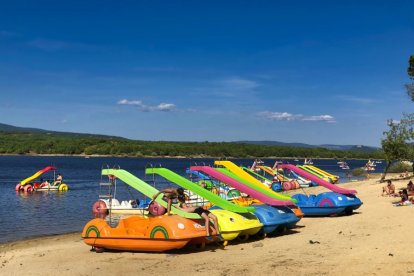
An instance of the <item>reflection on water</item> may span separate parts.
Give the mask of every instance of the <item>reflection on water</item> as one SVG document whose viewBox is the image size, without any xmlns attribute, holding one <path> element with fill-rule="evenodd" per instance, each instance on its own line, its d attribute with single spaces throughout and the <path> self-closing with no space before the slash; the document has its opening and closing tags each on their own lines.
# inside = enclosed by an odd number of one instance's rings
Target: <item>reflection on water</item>
<svg viewBox="0 0 414 276">
<path fill-rule="evenodd" d="M 143 175 L 145 167 L 151 164 L 156 167 L 162 165 L 180 174 L 185 176 L 185 169 L 195 163 L 209 165 L 213 164 L 214 159 L 134 158 L 112 158 L 108 157 L 96 158 L 70 157 L 42 157 L 20 156 L 0 156 L 0 201 L 1 205 L 0 212 L 0 228 L 2 232 L 0 236 L 0 243 L 32 237 L 82 231 L 84 225 L 92 218 L 92 205 L 97 201 L 100 190 L 99 184 L 102 180 L 100 173 L 102 167 L 106 168 L 109 163 L 109 167 L 118 166 L 147 181 L 159 189 L 172 184 L 158 181 L 152 184 L 153 177 Z M 69 188 L 67 192 L 48 191 L 44 192 L 36 192 L 29 194 L 15 192 L 16 184 L 48 165 L 57 166 Z M 342 179 L 346 179 L 346 173 L 337 164 L 337 160 L 319 160 L 313 159 L 314 165 L 335 174 L 340 175 Z M 133 199 L 144 199 L 142 195 L 130 187 L 122 184 L 117 186 L 116 197 L 119 201 Z M 351 169 L 364 166 L 367 160 L 346 160 Z M 237 165 L 251 166 L 253 160 L 249 159 L 234 160 Z M 272 166 L 275 160 L 264 160 L 266 164 Z M 382 171 L 384 164 L 377 164 L 377 171 Z M 120 218 L 112 214 L 112 220 L 116 222 Z"/>
</svg>

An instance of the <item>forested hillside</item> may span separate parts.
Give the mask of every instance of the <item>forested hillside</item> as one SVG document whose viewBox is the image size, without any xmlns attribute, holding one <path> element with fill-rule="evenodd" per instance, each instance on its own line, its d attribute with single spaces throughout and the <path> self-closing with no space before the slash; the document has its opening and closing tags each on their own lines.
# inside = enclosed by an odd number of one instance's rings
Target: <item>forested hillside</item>
<svg viewBox="0 0 414 276">
<path fill-rule="evenodd" d="M 370 152 L 336 151 L 323 148 L 308 148 L 284 146 L 269 146 L 228 142 L 176 142 L 154 141 L 139 141 L 107 136 L 81 135 L 70 135 L 50 133 L 0 132 L 0 154 L 57 154 L 78 155 L 82 154 L 91 155 L 136 156 L 189 156 L 234 157 L 301 157 L 324 158 L 382 158 L 383 155 L 381 151 Z"/>
</svg>

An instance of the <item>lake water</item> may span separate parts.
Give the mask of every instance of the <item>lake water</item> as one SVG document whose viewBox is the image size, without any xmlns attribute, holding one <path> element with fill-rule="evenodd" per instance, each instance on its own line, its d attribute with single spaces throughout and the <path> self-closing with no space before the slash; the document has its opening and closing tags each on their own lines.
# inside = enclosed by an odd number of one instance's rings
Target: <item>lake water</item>
<svg viewBox="0 0 414 276">
<path fill-rule="evenodd" d="M 203 165 L 212 165 L 214 159 L 153 158 L 130 158 L 96 157 L 87 158 L 81 157 L 54 157 L 10 156 L 0 156 L 0 228 L 1 232 L 0 243 L 35 237 L 82 231 L 83 227 L 92 217 L 91 207 L 99 198 L 101 177 L 100 173 L 102 168 L 118 166 L 130 172 L 143 180 L 150 180 L 149 176 L 145 177 L 144 170 L 146 166 L 163 166 L 185 176 L 185 169 L 194 164 Z M 69 191 L 61 193 L 55 192 L 36 192 L 31 194 L 19 193 L 15 191 L 16 184 L 48 165 L 58 166 L 58 172 L 62 174 L 69 187 Z M 315 166 L 340 176 L 343 182 L 347 180 L 345 171 L 340 168 L 336 160 L 313 160 Z M 118 185 L 117 192 L 117 200 L 124 200 L 142 197 L 139 193 L 126 185 Z M 364 166 L 367 160 L 346 160 L 351 169 Z M 234 159 L 235 164 L 249 166 L 253 163 L 253 159 Z M 385 163 L 377 164 L 376 172 L 383 172 Z M 164 182 L 156 182 L 157 189 L 171 185 Z M 266 164 L 272 166 L 275 160 L 264 160 Z M 303 158 L 297 162 L 291 160 L 287 162 L 303 164 Z M 48 173 L 45 178 L 50 175 L 53 179 L 53 173 Z"/>
</svg>

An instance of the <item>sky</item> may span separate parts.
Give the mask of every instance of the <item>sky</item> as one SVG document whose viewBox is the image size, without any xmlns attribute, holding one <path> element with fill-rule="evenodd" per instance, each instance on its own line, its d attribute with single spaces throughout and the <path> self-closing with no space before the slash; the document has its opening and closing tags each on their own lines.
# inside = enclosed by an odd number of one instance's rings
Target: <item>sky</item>
<svg viewBox="0 0 414 276">
<path fill-rule="evenodd" d="M 0 123 L 59 131 L 114 135 L 138 140 L 169 141 L 236 141 L 240 140 L 298 142 L 316 145 L 325 144 L 379 146 L 389 119 L 398 120 L 404 112 L 412 112 L 414 105 L 405 93 L 404 85 L 410 81 L 407 74 L 408 60 L 414 53 L 414 1 L 353 1 L 276 1 L 189 1 L 93 1 L 0 1 Z"/>
</svg>

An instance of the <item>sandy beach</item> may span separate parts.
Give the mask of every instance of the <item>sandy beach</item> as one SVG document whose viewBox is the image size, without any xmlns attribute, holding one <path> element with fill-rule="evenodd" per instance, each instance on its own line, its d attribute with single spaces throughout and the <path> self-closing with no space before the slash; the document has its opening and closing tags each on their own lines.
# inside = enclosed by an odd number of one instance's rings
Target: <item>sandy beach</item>
<svg viewBox="0 0 414 276">
<path fill-rule="evenodd" d="M 228 275 L 342 275 L 414 275 L 414 259 L 412 251 L 414 239 L 414 206 L 394 207 L 391 203 L 399 198 L 380 197 L 382 184 L 378 183 L 378 178 L 374 177 L 368 180 L 343 184 L 344 187 L 357 189 L 358 195 L 364 203 L 356 213 L 350 216 L 311 218 L 304 218 L 298 223 L 298 227 L 282 235 L 244 242 L 232 242 L 224 249 L 213 245 L 207 246 L 205 250 L 185 249 L 173 252 L 159 253 L 107 252 L 100 254 L 89 251 L 90 247 L 84 244 L 79 233 L 34 239 L 4 244 L 0 245 L 0 275 L 9 275 L 123 275 L 135 273 L 150 275 Z M 408 180 L 393 181 L 397 188 L 401 188 L 407 184 Z M 323 188 L 313 188 L 312 193 L 323 192 Z"/>
</svg>

